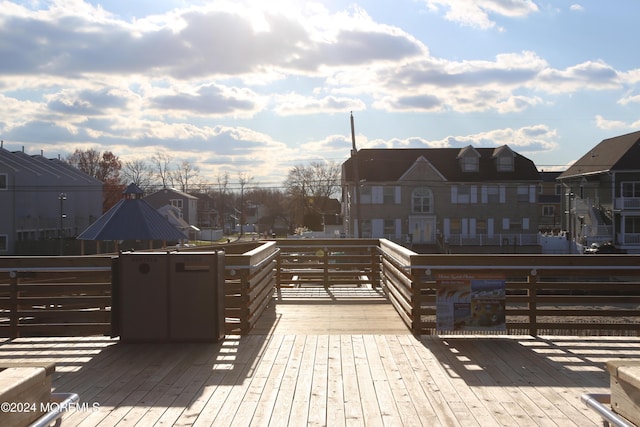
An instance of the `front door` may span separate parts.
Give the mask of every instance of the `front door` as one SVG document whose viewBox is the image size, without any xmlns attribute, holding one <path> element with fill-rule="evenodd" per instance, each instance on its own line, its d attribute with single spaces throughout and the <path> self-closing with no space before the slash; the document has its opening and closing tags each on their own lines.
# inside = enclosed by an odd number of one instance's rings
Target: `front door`
<svg viewBox="0 0 640 427">
<path fill-rule="evenodd" d="M 429 216 L 409 216 L 409 232 L 412 236 L 412 243 L 424 243 L 428 244 L 435 243 L 435 227 L 436 221 L 435 217 Z"/>
</svg>

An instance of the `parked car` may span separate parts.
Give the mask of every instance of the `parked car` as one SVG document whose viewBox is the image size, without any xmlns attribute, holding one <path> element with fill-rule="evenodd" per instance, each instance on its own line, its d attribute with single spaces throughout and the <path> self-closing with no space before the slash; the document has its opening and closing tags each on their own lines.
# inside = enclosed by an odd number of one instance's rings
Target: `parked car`
<svg viewBox="0 0 640 427">
<path fill-rule="evenodd" d="M 607 243 L 592 243 L 592 245 L 584 250 L 584 254 L 625 254 L 626 250 L 617 247 L 608 241 Z"/>
</svg>

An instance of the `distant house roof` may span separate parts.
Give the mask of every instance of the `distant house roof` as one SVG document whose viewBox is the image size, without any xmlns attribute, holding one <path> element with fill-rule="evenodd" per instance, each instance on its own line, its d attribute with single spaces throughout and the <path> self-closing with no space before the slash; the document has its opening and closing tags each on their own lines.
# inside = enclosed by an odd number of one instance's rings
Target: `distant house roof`
<svg viewBox="0 0 640 427">
<path fill-rule="evenodd" d="M 130 184 L 123 193 L 125 197 L 80 234 L 76 239 L 83 240 L 169 240 L 167 241 L 186 239 L 185 235 L 175 227 L 160 213 L 147 202 L 141 198 L 143 193 L 135 184 Z"/>
<path fill-rule="evenodd" d="M 541 180 L 546 183 L 555 183 L 557 178 L 563 173 L 559 171 L 541 171 L 540 174 Z"/>
<path fill-rule="evenodd" d="M 462 151 L 467 152 L 471 151 L 468 147 L 464 149 L 454 148 L 398 149 L 359 149 L 357 155 L 359 170 L 359 179 L 375 182 L 393 182 L 398 180 L 420 157 L 424 157 L 440 174 L 445 180 L 453 182 L 512 181 L 540 181 L 540 175 L 534 163 L 529 159 L 513 151 L 514 161 L 514 167 L 512 171 L 498 171 L 494 158 L 496 154 L 500 154 L 507 148 L 473 148 L 480 155 L 477 172 L 463 171 L 458 159 Z M 353 181 L 353 156 L 343 163 L 343 169 L 346 181 Z"/>
<path fill-rule="evenodd" d="M 603 140 L 572 165 L 563 173 L 559 177 L 560 180 L 571 177 L 604 173 L 611 171 L 619 171 L 640 170 L 640 130 L 632 133 L 627 134 Z"/>
</svg>

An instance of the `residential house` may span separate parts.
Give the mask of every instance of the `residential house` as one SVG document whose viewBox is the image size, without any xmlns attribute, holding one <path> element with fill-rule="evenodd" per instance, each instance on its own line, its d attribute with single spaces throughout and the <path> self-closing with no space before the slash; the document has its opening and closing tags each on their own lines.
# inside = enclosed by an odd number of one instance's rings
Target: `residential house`
<svg viewBox="0 0 640 427">
<path fill-rule="evenodd" d="M 383 237 L 415 245 L 423 245 L 425 250 L 447 252 L 493 252 L 498 251 L 539 252 L 537 190 L 541 180 L 538 172 L 532 161 L 513 151 L 507 145 L 496 148 L 476 148 L 469 146 L 461 148 L 407 149 L 361 149 L 342 164 L 343 210 L 346 236 Z"/>
<path fill-rule="evenodd" d="M 539 207 L 539 220 L 538 218 L 539 231 L 547 233 L 558 233 L 562 228 L 562 220 L 563 216 L 562 205 L 562 200 L 563 188 L 561 183 L 557 181 L 558 176 L 563 172 L 557 171 L 540 171 L 541 183 L 539 187 L 538 201 Z"/>
<path fill-rule="evenodd" d="M 611 242 L 630 253 L 640 253 L 640 131 L 603 140 L 599 144 L 592 148 L 557 178 L 564 187 L 565 222 L 572 240 L 584 244 Z"/>
<path fill-rule="evenodd" d="M 221 228 L 221 226 L 218 212 L 215 208 L 216 204 L 214 199 L 211 195 L 203 193 L 188 193 L 197 198 L 197 220 L 195 225 L 200 228 Z"/>
<path fill-rule="evenodd" d="M 174 206 L 179 209 L 179 217 L 194 227 L 198 220 L 198 198 L 194 196 L 177 190 L 172 188 L 165 188 L 144 197 L 144 198 L 150 205 L 156 209 L 159 209 L 166 205 Z"/>
<path fill-rule="evenodd" d="M 47 254 L 58 253 L 57 242 L 77 235 L 102 215 L 103 183 L 59 159 L 49 159 L 39 155 L 30 155 L 22 151 L 9 151 L 0 143 L 0 255 L 29 254 Z"/>
</svg>

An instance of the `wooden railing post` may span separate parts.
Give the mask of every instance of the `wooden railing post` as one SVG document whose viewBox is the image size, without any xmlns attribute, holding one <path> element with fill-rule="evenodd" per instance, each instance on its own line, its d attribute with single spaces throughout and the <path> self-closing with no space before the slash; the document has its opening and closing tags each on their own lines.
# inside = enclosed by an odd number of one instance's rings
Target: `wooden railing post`
<svg viewBox="0 0 640 427">
<path fill-rule="evenodd" d="M 331 283 L 329 283 L 329 253 L 328 255 L 329 250 L 326 246 L 322 249 L 323 257 L 322 261 L 323 267 L 323 283 L 325 288 L 331 287 Z"/>
<path fill-rule="evenodd" d="M 10 339 L 18 338 L 19 333 L 18 330 L 18 280 L 19 280 L 17 271 L 12 271 L 9 273 L 10 279 L 10 326 L 9 335 Z"/>
<path fill-rule="evenodd" d="M 529 314 L 529 325 L 530 323 L 529 334 L 532 336 L 537 336 L 538 332 L 537 323 L 537 298 L 538 278 L 536 270 L 532 270 L 528 276 L 529 286 L 528 296 Z"/>
</svg>

